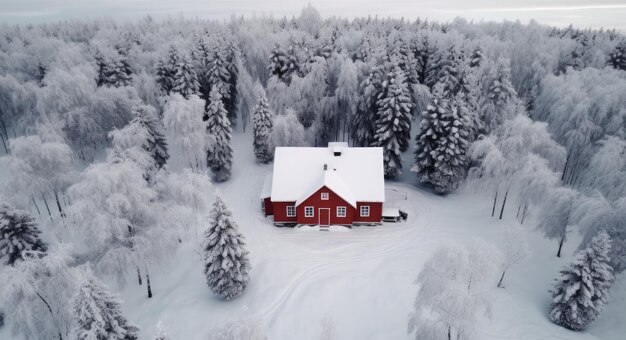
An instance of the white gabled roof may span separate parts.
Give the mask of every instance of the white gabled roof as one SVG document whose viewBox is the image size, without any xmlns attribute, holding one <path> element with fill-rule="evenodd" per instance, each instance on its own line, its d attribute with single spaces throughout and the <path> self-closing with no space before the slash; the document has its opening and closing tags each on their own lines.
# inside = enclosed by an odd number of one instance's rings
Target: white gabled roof
<svg viewBox="0 0 626 340">
<path fill-rule="evenodd" d="M 356 202 L 385 202 L 384 183 L 383 153 L 382 148 L 357 148 L 348 147 L 346 143 L 329 143 L 329 147 L 277 147 L 275 151 L 273 177 L 271 187 L 271 198 L 273 202 L 295 201 L 297 205 L 303 201 L 320 188 L 325 185 L 351 205 L 356 206 Z M 340 152 L 341 156 L 334 156 L 334 152 Z M 326 163 L 327 170 L 323 171 Z"/>
<path fill-rule="evenodd" d="M 262 199 L 266 198 L 271 197 L 272 178 L 273 177 L 269 174 L 265 176 L 263 186 L 260 194 L 260 198 Z"/>
</svg>

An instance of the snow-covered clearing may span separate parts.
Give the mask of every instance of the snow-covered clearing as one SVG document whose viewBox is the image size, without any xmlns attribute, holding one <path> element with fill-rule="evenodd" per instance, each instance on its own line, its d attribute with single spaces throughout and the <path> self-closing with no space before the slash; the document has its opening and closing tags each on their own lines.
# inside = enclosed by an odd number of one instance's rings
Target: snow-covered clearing
<svg viewBox="0 0 626 340">
<path fill-rule="evenodd" d="M 505 219 L 501 221 L 489 217 L 490 199 L 465 191 L 443 197 L 402 182 L 387 182 L 387 204 L 398 206 L 409 214 L 408 222 L 387 223 L 379 227 L 361 227 L 350 230 L 338 226 L 325 233 L 308 227 L 300 229 L 274 227 L 269 219 L 262 216 L 258 199 L 265 175 L 271 172 L 272 165 L 255 165 L 250 136 L 238 133 L 233 136 L 235 155 L 232 178 L 227 182 L 213 186 L 220 190 L 247 240 L 253 268 L 249 287 L 241 296 L 229 301 L 223 301 L 213 296 L 206 285 L 202 270 L 199 241 L 192 231 L 174 259 L 158 268 L 151 268 L 154 297 L 147 300 L 144 286 L 138 286 L 131 274 L 128 286 L 121 292 L 125 303 L 124 307 L 129 319 L 141 326 L 144 335 L 151 335 L 160 319 L 174 339 L 204 339 L 211 328 L 245 315 L 263 323 L 270 339 L 317 339 L 321 331 L 321 320 L 327 316 L 334 321 L 337 339 L 411 339 L 407 332 L 407 315 L 411 310 L 417 287 L 413 283 L 422 265 L 439 245 L 453 241 L 466 242 L 479 237 L 497 244 L 504 240 L 505 223 L 513 223 L 514 211 L 505 211 Z M 580 236 L 575 232 L 565 245 L 563 258 L 557 259 L 555 255 L 557 245 L 533 230 L 530 234 L 531 256 L 508 272 L 504 289 L 497 288 L 494 281 L 492 293 L 494 303 L 491 317 L 479 327 L 478 339 L 622 339 L 626 329 L 623 310 L 626 305 L 626 289 L 619 279 L 613 289 L 615 297 L 602 317 L 585 332 L 572 332 L 551 323 L 547 317 L 549 298 L 548 290 L 559 269 L 569 261 Z M 0 334 L 1 338 L 8 333 L 6 328 Z"/>
</svg>

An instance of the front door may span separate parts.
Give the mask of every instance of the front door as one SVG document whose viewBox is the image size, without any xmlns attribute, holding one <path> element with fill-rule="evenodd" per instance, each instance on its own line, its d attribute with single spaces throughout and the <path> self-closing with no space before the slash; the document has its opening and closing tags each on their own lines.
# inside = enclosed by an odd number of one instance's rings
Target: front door
<svg viewBox="0 0 626 340">
<path fill-rule="evenodd" d="M 330 208 L 319 208 L 319 212 L 318 210 L 319 216 L 319 225 L 322 226 L 329 226 L 330 224 Z"/>
</svg>

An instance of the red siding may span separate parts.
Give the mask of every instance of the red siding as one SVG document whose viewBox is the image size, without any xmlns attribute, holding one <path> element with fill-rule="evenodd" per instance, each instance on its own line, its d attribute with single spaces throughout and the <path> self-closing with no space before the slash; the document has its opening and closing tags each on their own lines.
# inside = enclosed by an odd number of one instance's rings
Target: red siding
<svg viewBox="0 0 626 340">
<path fill-rule="evenodd" d="M 355 210 L 355 214 L 354 223 L 380 223 L 382 218 L 382 213 L 383 203 L 379 202 L 357 202 L 357 209 Z M 366 205 L 370 207 L 369 217 L 360 217 L 360 206 Z"/>
<path fill-rule="evenodd" d="M 296 217 L 287 217 L 287 206 L 291 206 L 295 205 L 295 202 L 272 202 L 274 217 L 274 223 L 297 223 Z"/>
<path fill-rule="evenodd" d="M 325 222 L 320 222 L 320 209 L 330 209 L 330 224 L 352 224 L 355 210 L 352 206 L 328 188 L 322 187 L 299 205 L 296 208 L 297 222 L 300 224 L 325 224 Z M 342 206 L 346 207 L 346 217 L 337 217 L 337 206 Z M 305 207 L 312 206 L 313 208 L 313 217 L 305 217 Z M 328 200 L 321 200 L 321 193 L 328 193 L 329 195 Z"/>
<path fill-rule="evenodd" d="M 271 215 L 273 215 L 273 205 L 270 198 L 269 197 L 263 199 L 264 205 L 264 212 L 266 216 Z"/>
</svg>

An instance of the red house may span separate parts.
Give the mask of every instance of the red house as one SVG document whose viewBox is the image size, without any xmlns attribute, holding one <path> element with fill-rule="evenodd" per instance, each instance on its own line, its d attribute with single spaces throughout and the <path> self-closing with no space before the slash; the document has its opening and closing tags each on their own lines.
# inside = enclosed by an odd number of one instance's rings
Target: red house
<svg viewBox="0 0 626 340">
<path fill-rule="evenodd" d="M 385 196 L 384 189 L 383 148 L 356 148 L 348 147 L 347 143 L 329 143 L 328 148 L 298 147 L 277 147 L 275 153 L 273 175 L 265 181 L 261 195 L 262 209 L 266 215 L 274 215 L 274 225 L 318 225 L 322 226 L 337 225 L 380 224 Z"/>
</svg>

